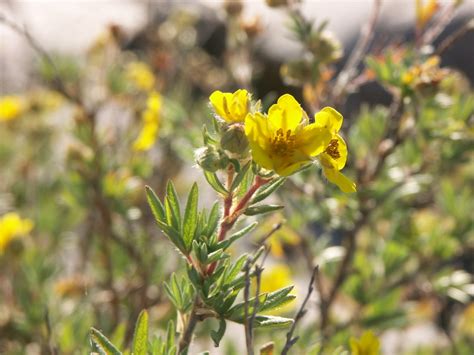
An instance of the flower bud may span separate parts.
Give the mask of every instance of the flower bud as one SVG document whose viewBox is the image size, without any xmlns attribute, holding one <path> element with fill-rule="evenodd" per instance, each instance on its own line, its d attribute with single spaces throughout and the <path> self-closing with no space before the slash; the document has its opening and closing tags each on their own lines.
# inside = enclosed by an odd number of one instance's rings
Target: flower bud
<svg viewBox="0 0 474 355">
<path fill-rule="evenodd" d="M 222 149 L 223 149 L 235 154 L 241 155 L 245 154 L 248 150 L 249 143 L 246 136 L 244 130 L 244 126 L 235 124 L 229 127 L 223 134 L 221 138 L 220 142 Z"/>
<path fill-rule="evenodd" d="M 223 5 L 225 10 L 229 16 L 239 16 L 241 13 L 243 9 L 243 4 L 241 0 L 225 0 Z"/>
<path fill-rule="evenodd" d="M 266 2 L 269 7 L 273 7 L 288 6 L 288 0 L 266 0 Z"/>
<path fill-rule="evenodd" d="M 329 32 L 325 31 L 323 32 L 318 32 L 313 34 L 309 40 L 308 46 L 312 54 L 320 61 L 324 63 L 330 63 L 336 61 L 342 57 L 342 47 L 340 41 L 336 38 Z"/>
<path fill-rule="evenodd" d="M 222 152 L 218 151 L 215 147 L 211 146 L 207 146 L 196 150 L 196 162 L 203 170 L 211 172 L 216 172 L 217 170 L 225 168 L 229 162 L 228 157 Z"/>
</svg>

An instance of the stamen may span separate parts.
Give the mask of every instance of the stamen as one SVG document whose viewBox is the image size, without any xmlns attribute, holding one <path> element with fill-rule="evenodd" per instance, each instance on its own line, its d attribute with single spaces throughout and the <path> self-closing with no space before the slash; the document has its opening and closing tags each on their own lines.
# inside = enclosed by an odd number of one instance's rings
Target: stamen
<svg viewBox="0 0 474 355">
<path fill-rule="evenodd" d="M 336 159 L 340 158 L 340 153 L 338 150 L 338 145 L 339 143 L 337 139 L 332 139 L 334 140 L 331 140 L 325 152 L 333 158 Z"/>
<path fill-rule="evenodd" d="M 275 136 L 270 141 L 272 148 L 273 152 L 277 155 L 285 157 L 291 156 L 294 152 L 295 148 L 295 137 L 289 129 L 285 133 L 281 127 L 276 132 Z"/>
</svg>

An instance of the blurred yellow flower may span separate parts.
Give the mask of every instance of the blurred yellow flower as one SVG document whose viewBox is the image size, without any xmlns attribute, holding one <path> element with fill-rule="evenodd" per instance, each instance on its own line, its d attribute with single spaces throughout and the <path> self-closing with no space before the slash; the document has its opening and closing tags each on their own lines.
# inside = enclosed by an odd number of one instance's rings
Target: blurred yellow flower
<svg viewBox="0 0 474 355">
<path fill-rule="evenodd" d="M 25 107 L 23 99 L 18 96 L 11 95 L 7 96 L 0 97 L 0 121 L 7 121 L 15 119 L 21 115 L 24 111 Z"/>
<path fill-rule="evenodd" d="M 143 126 L 137 138 L 133 144 L 133 149 L 136 151 L 146 151 L 150 149 L 154 144 L 156 140 L 158 134 L 160 117 L 160 112 L 162 101 L 160 94 L 156 92 L 152 92 L 149 96 L 147 101 L 147 105 L 146 109 L 142 113 L 142 118 Z"/>
<path fill-rule="evenodd" d="M 328 129 L 320 125 L 310 124 L 307 116 L 293 96 L 286 94 L 278 99 L 277 104 L 271 105 L 267 116 L 260 113 L 248 114 L 245 120 L 245 132 L 248 138 L 254 161 L 265 169 L 272 170 L 282 176 L 290 175 L 311 161 L 315 157 L 323 152 L 331 140 L 331 134 Z"/>
<path fill-rule="evenodd" d="M 125 72 L 126 72 L 126 76 L 132 83 L 136 87 L 141 90 L 147 91 L 152 90 L 155 84 L 155 77 L 150 68 L 146 63 L 140 62 L 132 62 L 127 65 Z"/>
<path fill-rule="evenodd" d="M 370 331 L 366 331 L 359 340 L 352 337 L 350 340 L 351 355 L 378 355 L 380 352 L 380 342 L 378 338 Z"/>
<path fill-rule="evenodd" d="M 286 224 L 282 224 L 280 228 L 272 233 L 271 237 L 268 239 L 268 243 L 270 246 L 270 251 L 272 255 L 276 258 L 283 258 L 285 254 L 284 253 L 284 246 L 294 247 L 298 245 L 301 241 L 301 239 L 297 232 Z M 272 218 L 270 218 L 262 224 L 260 228 L 260 232 L 266 234 L 270 233 L 276 224 L 282 223 L 283 218 L 282 215 L 276 215 Z"/>
<path fill-rule="evenodd" d="M 342 174 L 340 171 L 345 165 L 347 160 L 347 147 L 345 142 L 341 136 L 338 133 L 342 125 L 343 117 L 339 112 L 329 107 L 325 107 L 315 115 L 315 126 L 330 130 L 331 138 L 325 150 L 320 154 L 319 158 L 325 177 L 331 182 L 337 185 L 343 192 L 350 193 L 356 191 L 356 184 Z"/>
<path fill-rule="evenodd" d="M 278 264 L 265 269 L 263 273 L 262 272 L 260 287 L 260 293 L 267 293 L 276 291 L 282 288 L 290 286 L 294 284 L 291 272 L 289 267 L 285 264 Z M 275 315 L 280 314 L 287 313 L 292 310 L 295 306 L 294 302 L 290 301 L 289 303 L 284 304 L 280 307 L 264 313 Z M 294 294 L 294 290 L 289 294 Z"/>
<path fill-rule="evenodd" d="M 11 212 L 4 215 L 0 218 L 0 255 L 2 255 L 8 246 L 14 239 L 19 238 L 27 234 L 32 230 L 33 226 L 33 222 L 28 219 L 22 219 L 16 212 Z"/>
<path fill-rule="evenodd" d="M 410 86 L 414 89 L 429 85 L 435 85 L 439 83 L 449 74 L 449 70 L 440 68 L 440 56 L 430 56 L 427 60 L 420 64 L 410 67 L 402 76 L 402 82 L 406 85 Z"/>
<path fill-rule="evenodd" d="M 246 116 L 249 111 L 249 94 L 245 89 L 240 89 L 232 93 L 224 93 L 220 91 L 215 91 L 210 95 L 209 99 L 217 115 L 229 123 L 243 122 Z"/>
<path fill-rule="evenodd" d="M 439 1 L 437 0 L 428 0 L 426 4 L 424 4 L 424 0 L 416 0 L 416 23 L 417 27 L 421 29 L 425 27 L 426 25 L 433 17 L 440 8 Z"/>
<path fill-rule="evenodd" d="M 74 275 L 69 277 L 63 278 L 57 281 L 54 285 L 54 290 L 59 296 L 64 297 L 82 296 L 87 290 L 89 283 L 82 275 Z"/>
</svg>

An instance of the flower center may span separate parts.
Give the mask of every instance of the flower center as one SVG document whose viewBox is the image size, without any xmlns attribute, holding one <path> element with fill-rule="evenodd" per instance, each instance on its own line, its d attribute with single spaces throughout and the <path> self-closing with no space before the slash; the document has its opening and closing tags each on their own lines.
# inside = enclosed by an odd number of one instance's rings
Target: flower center
<svg viewBox="0 0 474 355">
<path fill-rule="evenodd" d="M 271 140 L 271 144 L 272 150 L 275 154 L 280 156 L 287 157 L 292 155 L 295 149 L 295 135 L 292 135 L 292 131 L 287 129 L 286 134 L 281 127 L 277 131 L 275 135 Z"/>
<path fill-rule="evenodd" d="M 338 145 L 339 143 L 337 139 L 332 139 L 334 140 L 331 140 L 328 146 L 325 151 L 328 155 L 330 155 L 333 159 L 337 159 L 340 158 L 340 153 L 338 150 Z"/>
</svg>

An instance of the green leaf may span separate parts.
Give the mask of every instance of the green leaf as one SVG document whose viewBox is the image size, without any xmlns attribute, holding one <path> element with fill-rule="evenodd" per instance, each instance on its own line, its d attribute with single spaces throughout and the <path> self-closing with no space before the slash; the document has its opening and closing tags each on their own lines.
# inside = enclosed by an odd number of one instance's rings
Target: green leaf
<svg viewBox="0 0 474 355">
<path fill-rule="evenodd" d="M 223 253 L 225 252 L 221 249 L 207 255 L 207 258 L 205 262 L 203 263 L 208 264 L 224 259 L 225 259 L 229 257 L 229 255 L 225 253 Z"/>
<path fill-rule="evenodd" d="M 252 198 L 251 203 L 252 204 L 258 203 L 266 198 L 274 192 L 280 187 L 283 185 L 286 180 L 286 177 L 281 177 L 276 179 L 269 184 L 263 186 L 259 188 L 256 192 L 255 196 Z"/>
<path fill-rule="evenodd" d="M 246 254 L 241 255 L 237 261 L 232 265 L 227 268 L 225 273 L 224 276 L 224 284 L 227 284 L 233 281 L 236 276 L 241 272 L 248 257 L 248 254 L 244 253 Z"/>
<path fill-rule="evenodd" d="M 127 328 L 127 324 L 124 320 L 123 322 L 119 323 L 115 329 L 111 337 L 110 336 L 110 341 L 114 344 L 116 344 L 118 348 L 122 348 L 125 338 Z"/>
<path fill-rule="evenodd" d="M 233 234 L 227 239 L 222 241 L 217 244 L 217 249 L 226 249 L 237 240 L 241 238 L 247 234 L 251 231 L 257 226 L 258 222 L 255 222 Z"/>
<path fill-rule="evenodd" d="M 122 353 L 98 330 L 94 328 L 90 328 L 90 338 L 92 342 L 96 345 L 101 355 L 121 355 Z"/>
<path fill-rule="evenodd" d="M 170 226 L 164 222 L 158 221 L 157 222 L 159 226 L 162 231 L 175 246 L 185 255 L 185 250 L 183 242 L 178 231 L 177 231 L 171 226 Z"/>
<path fill-rule="evenodd" d="M 284 206 L 280 205 L 261 205 L 257 206 L 251 206 L 247 208 L 244 212 L 244 214 L 248 216 L 252 216 L 261 214 L 270 213 L 284 208 Z"/>
<path fill-rule="evenodd" d="M 222 195 L 227 195 L 228 193 L 226 189 L 222 184 L 215 173 L 204 171 L 204 174 L 207 181 L 212 188 L 217 192 Z"/>
<path fill-rule="evenodd" d="M 233 181 L 231 187 L 231 191 L 234 191 L 240 184 L 246 175 L 249 170 L 251 163 L 249 162 L 243 167 L 241 169 L 236 176 Z"/>
<path fill-rule="evenodd" d="M 203 234 L 209 237 L 216 231 L 218 224 L 220 216 L 220 215 L 219 211 L 220 207 L 219 203 L 216 201 L 213 205 L 213 206 L 210 212 L 205 230 L 204 229 Z"/>
<path fill-rule="evenodd" d="M 193 240 L 197 225 L 198 221 L 198 188 L 196 183 L 194 183 L 189 194 L 185 211 L 183 225 L 183 239 L 184 245 L 187 251 L 189 251 Z"/>
<path fill-rule="evenodd" d="M 177 193 L 173 184 L 170 180 L 167 186 L 167 193 L 165 207 L 170 210 L 168 212 L 171 216 L 171 222 L 173 222 L 173 226 L 179 231 L 181 226 L 181 216 L 179 200 Z"/>
<path fill-rule="evenodd" d="M 167 335 L 165 353 L 168 354 L 174 354 L 173 350 L 175 349 L 175 326 L 173 320 L 169 320 L 167 330 Z"/>
<path fill-rule="evenodd" d="M 154 216 L 157 221 L 164 221 L 166 216 L 165 210 L 163 205 L 153 190 L 148 186 L 145 187 L 146 190 L 147 200 L 150 207 Z"/>
<path fill-rule="evenodd" d="M 245 316 L 245 306 L 246 302 L 244 301 L 237 304 L 228 311 L 226 315 L 229 319 L 242 324 Z M 258 303 L 257 312 L 259 311 L 260 307 L 262 307 L 266 301 L 267 297 L 267 293 L 263 293 L 259 295 Z M 254 310 L 255 302 L 255 297 L 253 297 L 248 299 L 248 314 L 252 314 Z"/>
<path fill-rule="evenodd" d="M 132 346 L 132 355 L 147 355 L 148 335 L 148 314 L 146 310 L 142 310 L 138 317 L 135 327 Z"/>
<path fill-rule="evenodd" d="M 282 306 L 294 300 L 297 297 L 289 294 L 293 288 L 293 286 L 289 286 L 282 289 L 269 293 L 265 302 L 259 310 L 261 312 L 271 310 Z"/>
<path fill-rule="evenodd" d="M 224 318 L 221 318 L 219 321 L 219 327 L 217 331 L 211 330 L 211 332 L 210 334 L 213 341 L 215 347 L 219 347 L 220 342 L 223 337 L 225 333 L 226 327 L 226 322 Z"/>
<path fill-rule="evenodd" d="M 286 318 L 282 317 L 273 316 L 261 315 L 257 315 L 255 318 L 255 324 L 254 322 L 255 327 L 264 328 L 284 328 L 289 326 L 294 322 L 293 319 Z"/>
</svg>

